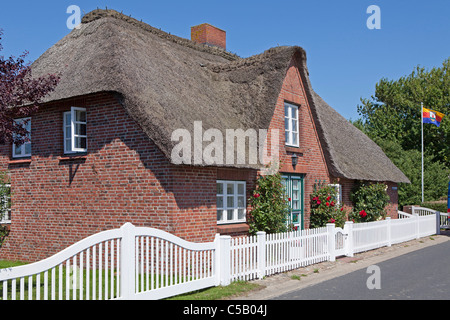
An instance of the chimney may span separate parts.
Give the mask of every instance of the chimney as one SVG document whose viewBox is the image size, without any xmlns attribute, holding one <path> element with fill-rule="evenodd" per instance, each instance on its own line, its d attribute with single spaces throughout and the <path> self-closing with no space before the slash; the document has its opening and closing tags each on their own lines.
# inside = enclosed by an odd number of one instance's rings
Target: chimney
<svg viewBox="0 0 450 320">
<path fill-rule="evenodd" d="M 226 32 L 222 30 L 207 23 L 204 23 L 199 25 L 191 27 L 191 40 L 198 43 L 205 44 L 210 46 L 214 46 L 226 49 Z"/>
</svg>

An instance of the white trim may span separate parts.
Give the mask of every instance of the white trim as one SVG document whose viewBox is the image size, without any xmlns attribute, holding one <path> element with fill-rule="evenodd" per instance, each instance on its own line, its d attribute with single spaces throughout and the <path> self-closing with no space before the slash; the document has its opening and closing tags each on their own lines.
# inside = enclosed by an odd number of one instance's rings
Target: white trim
<svg viewBox="0 0 450 320">
<path fill-rule="evenodd" d="M 76 121 L 75 114 L 76 111 L 81 111 L 86 113 L 86 109 L 77 107 L 71 107 L 71 110 L 63 113 L 63 124 L 64 154 L 69 154 L 73 153 L 86 152 L 87 150 L 87 135 L 81 135 L 75 133 L 75 128 L 76 124 L 83 124 L 87 126 L 87 113 L 86 116 L 86 121 L 82 122 L 83 121 Z M 86 138 L 86 148 L 75 148 L 75 138 Z M 69 140 L 66 136 L 66 130 L 69 130 L 70 127 L 70 145 L 68 145 Z M 70 124 L 67 124 L 66 117 L 70 113 Z"/>
<path fill-rule="evenodd" d="M 299 147 L 299 141 L 300 137 L 299 132 L 299 106 L 286 102 L 284 102 L 284 117 L 285 123 L 284 121 L 285 131 L 285 142 L 286 146 Z M 296 122 L 296 126 L 295 131 L 293 130 L 292 125 L 292 121 L 295 120 Z M 292 143 L 294 134 L 296 135 L 297 139 L 296 144 Z M 296 117 L 292 117 L 292 110 L 296 110 Z M 288 120 L 288 127 L 286 130 L 286 120 Z M 288 108 L 288 114 L 286 114 L 286 105 Z M 288 138 L 286 141 L 286 131 L 288 134 Z"/>
<path fill-rule="evenodd" d="M 20 146 L 21 153 L 20 154 L 16 154 L 16 147 L 15 143 L 13 143 L 12 148 L 12 156 L 13 158 L 26 157 L 30 157 L 31 155 L 31 117 L 26 117 L 28 118 L 24 118 L 14 119 L 14 122 L 24 121 L 28 121 L 27 125 L 29 125 L 29 130 L 28 135 L 29 141 L 27 142 L 25 142 L 21 145 Z M 26 145 L 30 145 L 30 153 L 26 153 Z"/>
<path fill-rule="evenodd" d="M 0 223 L 11 223 L 11 206 L 10 208 L 6 208 L 7 212 L 9 209 L 9 219 L 4 219 L 4 212 L 1 212 L 0 210 Z M 5 184 L 4 186 L 10 189 L 10 194 L 9 199 L 11 199 L 11 185 L 9 184 Z M 8 197 L 6 195 L 4 200 L 7 200 Z"/>
<path fill-rule="evenodd" d="M 217 180 L 216 184 L 222 184 L 223 190 L 223 194 L 217 194 L 216 190 L 216 206 L 217 204 L 217 197 L 222 197 L 223 203 L 222 207 L 216 207 L 216 215 L 218 210 L 222 210 L 222 220 L 217 220 L 217 224 L 222 224 L 241 223 L 246 222 L 246 181 L 221 180 Z M 226 194 L 226 184 L 233 184 L 233 194 Z M 228 207 L 227 200 L 227 196 L 233 197 L 233 206 Z M 243 185 L 244 189 L 243 194 L 238 194 L 238 185 Z M 238 206 L 238 198 L 239 196 L 243 197 L 243 206 Z M 228 210 L 233 210 L 233 218 L 230 220 L 228 220 Z M 238 216 L 239 210 L 243 210 L 243 218 L 239 220 Z"/>
</svg>

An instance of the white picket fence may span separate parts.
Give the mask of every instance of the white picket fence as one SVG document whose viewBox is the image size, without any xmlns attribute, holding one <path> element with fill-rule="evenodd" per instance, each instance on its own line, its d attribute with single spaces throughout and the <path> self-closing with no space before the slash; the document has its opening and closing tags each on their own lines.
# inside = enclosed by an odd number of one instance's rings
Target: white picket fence
<svg viewBox="0 0 450 320">
<path fill-rule="evenodd" d="M 101 232 L 77 243 L 49 258 L 32 264 L 0 270 L 0 297 L 4 300 L 53 300 L 140 299 L 159 299 L 217 285 L 228 285 L 231 281 L 260 279 L 266 276 L 325 261 L 333 261 L 339 256 L 352 256 L 356 253 L 438 233 L 440 226 L 440 215 L 432 210 L 425 213 L 410 215 L 401 212 L 402 219 L 387 220 L 355 224 L 347 221 L 343 229 L 329 223 L 326 227 L 275 234 L 258 233 L 254 236 L 235 238 L 217 235 L 214 241 L 206 243 L 192 243 L 160 230 L 142 227 L 136 227 L 129 223 L 118 229 Z"/>
</svg>

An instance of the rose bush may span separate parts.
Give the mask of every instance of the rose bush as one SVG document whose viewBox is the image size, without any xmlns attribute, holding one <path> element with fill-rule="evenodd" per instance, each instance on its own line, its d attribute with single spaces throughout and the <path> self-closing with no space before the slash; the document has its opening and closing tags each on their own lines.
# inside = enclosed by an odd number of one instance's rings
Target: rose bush
<svg viewBox="0 0 450 320">
<path fill-rule="evenodd" d="M 385 209 L 389 202 L 389 197 L 386 192 L 387 186 L 381 183 L 372 183 L 360 182 L 355 185 L 350 195 L 350 198 L 353 203 L 353 209 L 349 216 L 349 220 L 356 222 L 367 222 L 380 220 L 385 218 L 387 213 Z"/>
<path fill-rule="evenodd" d="M 336 190 L 333 186 L 325 186 L 315 187 L 315 191 L 311 194 L 310 209 L 311 207 L 310 227 L 313 228 L 323 227 L 328 223 L 335 223 L 339 227 L 343 227 L 346 219 L 346 213 L 342 206 L 336 204 L 337 197 Z"/>
</svg>

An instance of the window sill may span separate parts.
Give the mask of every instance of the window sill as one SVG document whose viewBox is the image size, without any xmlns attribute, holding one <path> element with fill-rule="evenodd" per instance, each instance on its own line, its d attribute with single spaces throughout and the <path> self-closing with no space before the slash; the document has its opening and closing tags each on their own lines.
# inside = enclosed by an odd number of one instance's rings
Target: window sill
<svg viewBox="0 0 450 320">
<path fill-rule="evenodd" d="M 31 158 L 19 158 L 15 159 L 12 159 L 7 163 L 12 164 L 25 164 L 30 163 L 32 162 Z"/>
<path fill-rule="evenodd" d="M 218 224 L 217 227 L 217 232 L 220 234 L 234 233 L 241 232 L 248 232 L 249 228 L 249 225 L 246 223 L 235 223 L 233 224 Z"/>
<path fill-rule="evenodd" d="M 69 155 L 59 156 L 57 159 L 60 161 L 81 160 L 87 159 L 87 154 L 83 154 L 81 155 Z"/>
<path fill-rule="evenodd" d="M 285 149 L 287 152 L 291 152 L 301 154 L 305 153 L 305 149 L 298 147 L 291 146 L 285 145 Z"/>
</svg>

